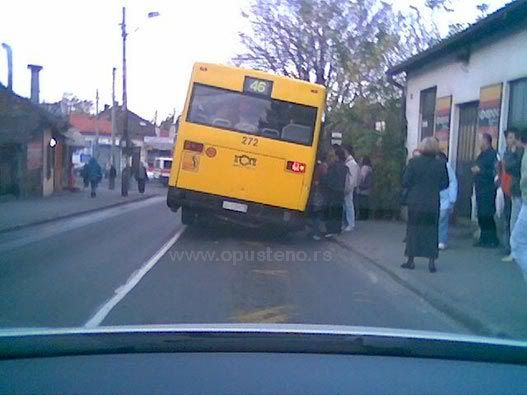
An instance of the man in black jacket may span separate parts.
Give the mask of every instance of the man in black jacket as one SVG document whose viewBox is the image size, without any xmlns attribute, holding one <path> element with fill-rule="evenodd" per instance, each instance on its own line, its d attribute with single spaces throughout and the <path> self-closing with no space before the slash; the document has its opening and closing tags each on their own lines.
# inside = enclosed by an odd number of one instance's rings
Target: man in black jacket
<svg viewBox="0 0 527 395">
<path fill-rule="evenodd" d="M 496 205 L 495 205 L 497 189 L 496 184 L 496 175 L 497 153 L 492 147 L 492 136 L 487 133 L 481 134 L 481 152 L 478 157 L 475 165 L 471 168 L 474 178 L 478 218 L 478 223 L 481 231 L 480 240 L 474 246 L 489 248 L 496 248 L 499 244 L 494 217 L 496 210 Z"/>
</svg>

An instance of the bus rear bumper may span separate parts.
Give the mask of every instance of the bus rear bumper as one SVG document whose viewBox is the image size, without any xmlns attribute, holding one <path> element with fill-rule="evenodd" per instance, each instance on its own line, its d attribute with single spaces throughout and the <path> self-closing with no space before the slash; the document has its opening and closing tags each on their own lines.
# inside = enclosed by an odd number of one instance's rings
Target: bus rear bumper
<svg viewBox="0 0 527 395">
<path fill-rule="evenodd" d="M 253 227 L 255 226 L 272 225 L 285 226 L 289 230 L 302 230 L 305 226 L 305 217 L 303 212 L 251 202 L 241 200 L 237 199 L 177 188 L 170 185 L 167 196 L 167 204 L 170 209 L 175 212 L 181 207 L 185 207 L 193 209 L 202 217 L 213 216 L 221 219 L 227 221 Z M 247 205 L 247 212 L 240 212 L 228 210 L 222 207 L 224 201 L 239 203 Z"/>
</svg>

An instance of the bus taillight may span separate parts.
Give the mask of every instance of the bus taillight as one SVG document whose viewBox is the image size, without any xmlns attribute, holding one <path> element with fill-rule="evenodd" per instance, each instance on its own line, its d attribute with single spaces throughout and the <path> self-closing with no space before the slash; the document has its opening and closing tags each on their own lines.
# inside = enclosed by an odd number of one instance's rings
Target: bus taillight
<svg viewBox="0 0 527 395">
<path fill-rule="evenodd" d="M 288 161 L 286 166 L 287 170 L 297 173 L 304 173 L 306 168 L 306 165 L 303 163 L 295 161 Z"/>
<path fill-rule="evenodd" d="M 185 140 L 184 145 L 184 150 L 192 151 L 201 153 L 202 151 L 203 153 L 204 146 L 202 143 L 192 142 L 194 141 Z"/>
</svg>

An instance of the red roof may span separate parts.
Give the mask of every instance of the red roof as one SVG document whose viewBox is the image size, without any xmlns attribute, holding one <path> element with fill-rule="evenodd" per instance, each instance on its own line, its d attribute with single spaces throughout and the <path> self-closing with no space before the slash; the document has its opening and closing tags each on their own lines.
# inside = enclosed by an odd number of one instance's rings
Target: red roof
<svg viewBox="0 0 527 395">
<path fill-rule="evenodd" d="M 159 136 L 162 137 L 169 137 L 170 133 L 169 130 L 163 129 L 161 128 L 159 132 Z"/>
<path fill-rule="evenodd" d="M 96 118 L 94 115 L 86 114 L 70 114 L 69 118 L 69 122 L 72 127 L 78 129 L 81 134 L 96 134 Z M 111 122 L 105 119 L 100 118 L 98 122 L 98 127 L 100 135 L 111 135 Z"/>
</svg>

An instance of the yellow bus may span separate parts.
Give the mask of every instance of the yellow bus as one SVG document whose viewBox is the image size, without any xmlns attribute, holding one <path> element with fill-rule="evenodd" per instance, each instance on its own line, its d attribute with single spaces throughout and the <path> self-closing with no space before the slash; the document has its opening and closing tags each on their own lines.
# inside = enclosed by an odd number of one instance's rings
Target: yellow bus
<svg viewBox="0 0 527 395">
<path fill-rule="evenodd" d="M 302 228 L 312 179 L 325 103 L 326 91 L 323 86 L 259 71 L 206 63 L 196 63 L 193 68 L 189 88 L 176 139 L 170 176 L 167 203 L 173 212 L 182 207 L 182 223 L 191 224 L 201 216 L 214 216 L 247 225 L 278 224 L 290 229 Z"/>
</svg>

